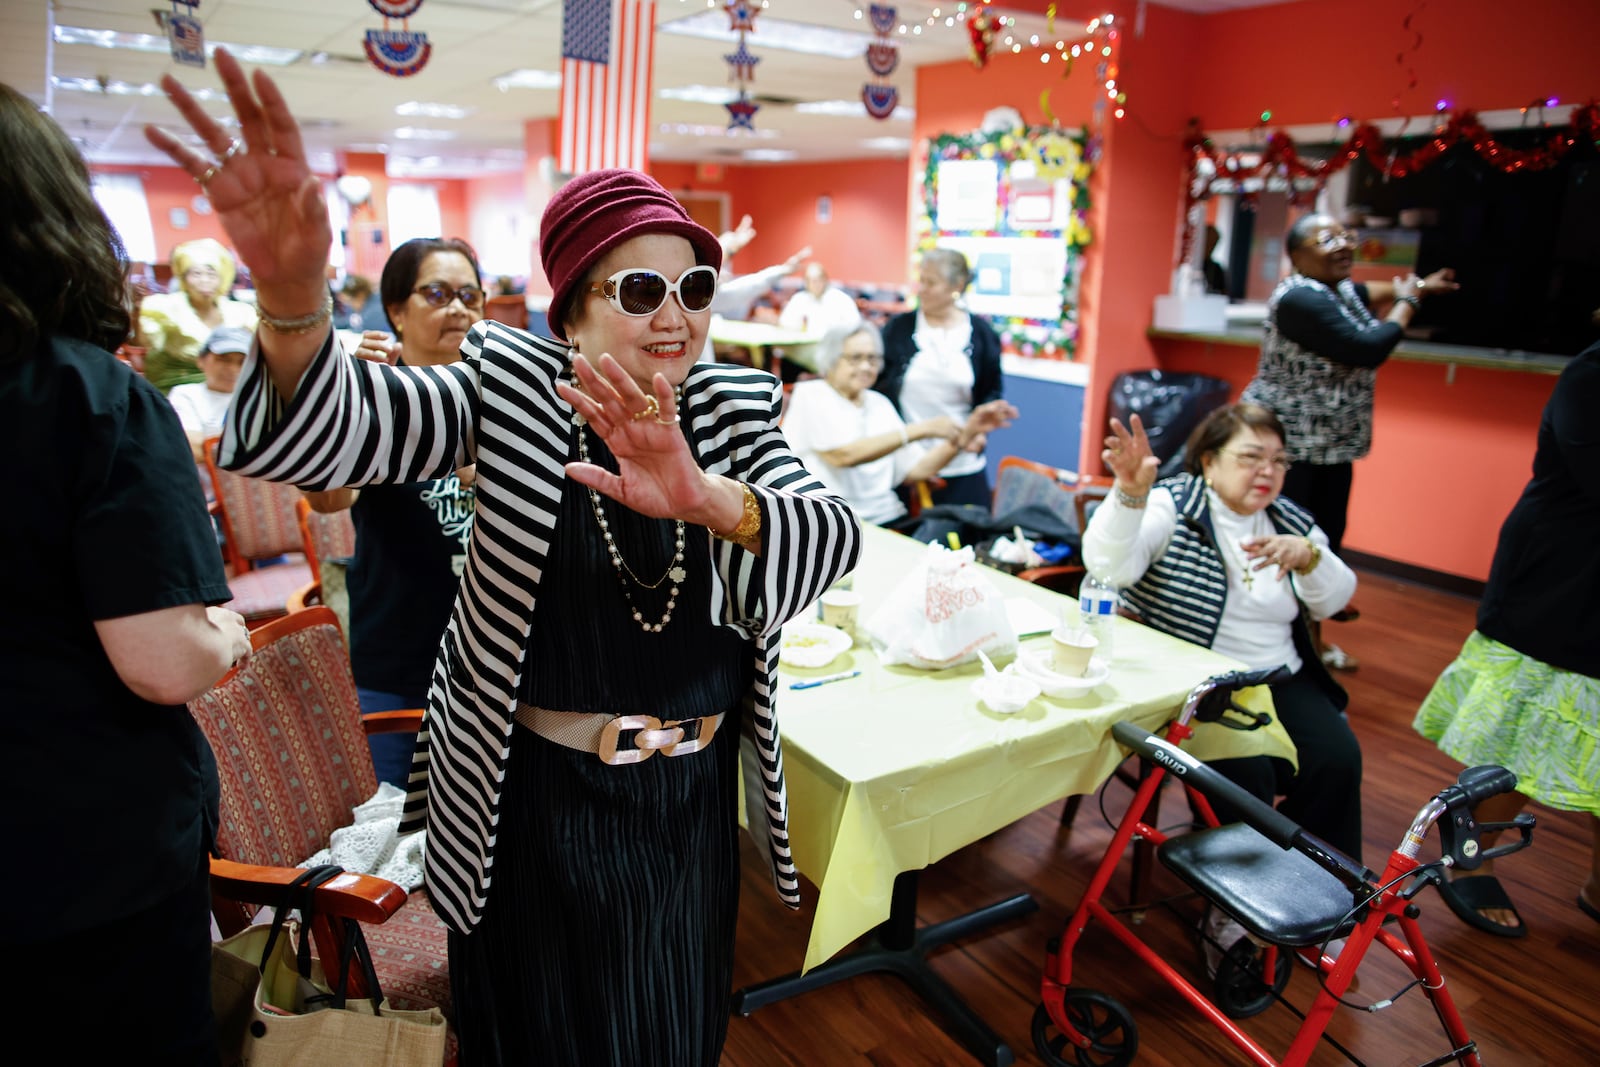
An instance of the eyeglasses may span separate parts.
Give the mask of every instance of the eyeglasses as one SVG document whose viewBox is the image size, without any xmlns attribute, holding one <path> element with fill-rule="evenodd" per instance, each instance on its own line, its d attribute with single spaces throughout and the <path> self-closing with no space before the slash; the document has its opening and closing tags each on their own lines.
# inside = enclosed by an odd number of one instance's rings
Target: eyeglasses
<svg viewBox="0 0 1600 1067">
<path fill-rule="evenodd" d="M 1357 235 L 1349 231 L 1340 231 L 1338 232 L 1328 232 L 1318 235 L 1310 244 L 1321 251 L 1330 251 L 1341 246 L 1356 248 L 1358 241 Z"/>
<path fill-rule="evenodd" d="M 694 313 L 708 310 L 716 293 L 718 277 L 716 269 L 708 265 L 698 265 L 683 272 L 676 281 L 670 282 L 657 271 L 641 268 L 620 270 L 602 282 L 591 284 L 588 291 L 602 295 L 622 314 L 634 317 L 652 316 L 663 306 L 669 294 L 674 294 L 684 311 Z"/>
<path fill-rule="evenodd" d="M 484 292 L 480 287 L 471 285 L 453 289 L 446 285 L 437 283 L 416 287 L 413 292 L 423 297 L 426 303 L 435 308 L 442 308 L 458 298 L 465 308 L 476 309 L 482 306 L 484 299 Z"/>
<path fill-rule="evenodd" d="M 1232 456 L 1239 465 L 1247 468 L 1258 469 L 1269 466 L 1281 474 L 1286 473 L 1291 469 L 1292 463 L 1287 455 L 1280 453 L 1269 457 L 1263 453 L 1252 451 L 1240 452 L 1228 449 L 1218 449 L 1219 452 Z"/>
<path fill-rule="evenodd" d="M 883 367 L 883 358 L 875 353 L 843 353 L 838 357 L 841 362 L 851 363 L 866 366 Z"/>
</svg>

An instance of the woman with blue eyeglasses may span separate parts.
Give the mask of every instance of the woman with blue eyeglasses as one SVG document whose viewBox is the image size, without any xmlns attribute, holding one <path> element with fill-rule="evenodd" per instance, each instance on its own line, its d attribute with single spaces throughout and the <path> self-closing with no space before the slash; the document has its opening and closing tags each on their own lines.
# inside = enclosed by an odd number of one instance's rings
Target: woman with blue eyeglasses
<svg viewBox="0 0 1600 1067">
<path fill-rule="evenodd" d="M 349 508 L 356 534 L 354 555 L 346 572 L 350 656 L 363 714 L 426 706 L 434 656 L 449 620 L 466 559 L 475 510 L 474 464 L 466 464 L 444 477 L 306 493 L 313 509 L 327 514 Z M 396 366 L 435 367 L 458 363 L 469 328 L 483 318 L 484 294 L 475 253 L 468 243 L 456 238 L 419 238 L 402 243 L 388 258 L 380 280 L 380 297 L 394 334 L 368 330 L 361 335 L 355 355 Z M 378 780 L 404 789 L 412 762 L 414 738 L 406 733 L 379 733 L 368 736 Z"/>
<path fill-rule="evenodd" d="M 404 365 L 345 358 L 332 341 L 326 271 L 332 232 L 295 120 L 272 80 L 217 49 L 214 60 L 239 122 L 236 141 L 170 75 L 162 84 L 208 154 L 152 127 L 148 137 L 207 190 L 219 217 L 258 281 L 258 352 L 246 362 L 221 446 L 222 463 L 245 473 L 321 489 L 436 479 L 476 462 L 474 523 L 453 610 L 433 661 L 427 715 L 409 776 L 404 830 L 427 825 L 427 897 L 449 930 L 450 1011 L 463 1064 L 717 1065 L 730 1016 L 739 879 L 739 799 L 786 905 L 798 906 L 775 697 L 782 626 L 856 565 L 862 534 L 850 508 L 807 472 L 777 429 L 782 393 L 776 378 L 749 368 L 701 362 L 723 250 L 659 183 L 635 171 L 607 169 L 576 176 L 551 198 L 540 223 L 540 261 L 553 292 L 547 318 L 556 342 L 486 319 L 465 330 L 458 360 L 439 366 L 411 365 L 415 328 L 401 324 Z M 402 297 L 460 319 L 474 275 L 425 275 Z"/>
<path fill-rule="evenodd" d="M 1314 651 L 1308 620 L 1323 618 L 1344 607 L 1356 588 L 1356 575 L 1331 549 L 1327 537 L 1306 511 L 1280 495 L 1290 465 L 1284 425 L 1271 410 L 1243 402 L 1215 410 L 1190 434 L 1184 473 L 1157 483 L 1158 463 L 1137 414 L 1127 427 L 1114 418 L 1101 457 L 1115 476 L 1114 490 L 1093 514 L 1082 539 L 1085 564 L 1094 576 L 1121 590 L 1120 601 L 1148 626 L 1232 657 L 1257 670 L 1286 664 L 1294 676 L 1272 687 L 1276 712 L 1298 751 L 1298 768 L 1266 756 L 1214 761 L 1213 766 L 1269 805 L 1281 796 L 1278 809 L 1355 859 L 1361 856 L 1361 752 L 1344 712 L 1349 699 Z"/>
</svg>

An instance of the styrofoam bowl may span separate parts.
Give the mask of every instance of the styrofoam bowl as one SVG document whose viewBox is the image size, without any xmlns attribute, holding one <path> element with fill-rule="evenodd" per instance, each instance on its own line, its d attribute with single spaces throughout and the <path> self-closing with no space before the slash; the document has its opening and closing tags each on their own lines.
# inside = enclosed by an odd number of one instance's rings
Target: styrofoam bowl
<svg viewBox="0 0 1600 1067">
<path fill-rule="evenodd" d="M 1092 659 L 1085 676 L 1077 677 L 1057 673 L 1052 667 L 1052 651 L 1048 648 L 1022 649 L 1016 658 L 1015 666 L 1020 675 L 1036 683 L 1046 696 L 1067 697 L 1083 695 L 1105 681 L 1110 674 L 1110 664 L 1100 656 Z"/>
<path fill-rule="evenodd" d="M 827 665 L 854 644 L 851 635 L 838 628 L 819 623 L 799 622 L 785 625 L 780 650 L 780 661 L 787 666 L 802 668 L 819 668 Z"/>
<path fill-rule="evenodd" d="M 1038 683 L 1021 675 L 1007 672 L 991 676 L 987 675 L 974 681 L 971 687 L 972 692 L 990 711 L 1000 714 L 1011 714 L 1019 711 L 1040 694 L 1041 688 Z"/>
</svg>

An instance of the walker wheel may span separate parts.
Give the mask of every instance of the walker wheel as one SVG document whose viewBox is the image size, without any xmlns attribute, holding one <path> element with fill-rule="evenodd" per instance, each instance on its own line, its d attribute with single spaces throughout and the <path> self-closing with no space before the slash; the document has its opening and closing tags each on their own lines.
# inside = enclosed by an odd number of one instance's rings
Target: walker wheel
<svg viewBox="0 0 1600 1067">
<path fill-rule="evenodd" d="M 1264 952 L 1247 939 L 1242 938 L 1220 959 L 1214 981 L 1214 1002 L 1223 1013 L 1234 1019 L 1245 1019 L 1260 1013 L 1270 1006 L 1287 985 L 1291 968 L 1290 961 L 1291 949 L 1281 946 L 1276 954 L 1276 965 L 1271 987 L 1267 987 L 1262 969 Z"/>
<path fill-rule="evenodd" d="M 1130 1012 L 1114 998 L 1095 991 L 1069 989 L 1063 993 L 1063 1009 L 1072 1026 L 1091 1043 L 1087 1048 L 1081 1048 L 1074 1044 L 1055 1026 L 1045 1005 L 1041 1003 L 1036 1009 L 1032 1022 L 1032 1033 L 1036 1049 L 1048 1067 L 1124 1067 L 1132 1062 L 1138 1047 L 1137 1027 Z"/>
</svg>

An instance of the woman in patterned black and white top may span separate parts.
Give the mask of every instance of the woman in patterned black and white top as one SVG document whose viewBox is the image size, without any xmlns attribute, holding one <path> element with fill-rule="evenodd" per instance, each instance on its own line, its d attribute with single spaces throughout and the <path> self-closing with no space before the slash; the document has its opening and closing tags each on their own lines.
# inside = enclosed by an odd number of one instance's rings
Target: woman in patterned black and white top
<svg viewBox="0 0 1600 1067">
<path fill-rule="evenodd" d="M 257 282 L 263 328 L 242 376 L 221 451 L 223 463 L 249 474 L 318 488 L 434 478 L 476 461 L 476 516 L 460 591 L 434 670 L 428 713 L 410 776 L 405 829 L 428 822 L 427 879 L 431 902 L 449 926 L 453 1012 L 464 1064 L 717 1064 L 729 1017 L 738 876 L 736 804 L 741 734 L 748 824 L 766 843 L 782 899 L 797 904 L 774 695 L 781 626 L 856 564 L 861 531 L 849 508 L 807 472 L 777 430 L 781 391 L 769 374 L 695 360 L 703 348 L 721 248 L 655 181 L 633 171 L 601 170 L 574 179 L 551 199 L 541 223 L 541 262 L 554 290 L 548 320 L 561 345 L 488 320 L 472 326 L 454 365 L 404 368 L 346 357 L 333 341 L 325 274 L 331 231 L 295 122 L 274 83 L 218 49 L 215 62 L 238 116 L 237 143 L 169 76 L 163 85 L 216 162 L 154 128 L 149 137 L 203 186 Z"/>
</svg>

